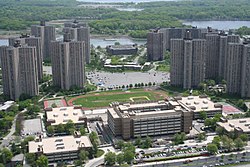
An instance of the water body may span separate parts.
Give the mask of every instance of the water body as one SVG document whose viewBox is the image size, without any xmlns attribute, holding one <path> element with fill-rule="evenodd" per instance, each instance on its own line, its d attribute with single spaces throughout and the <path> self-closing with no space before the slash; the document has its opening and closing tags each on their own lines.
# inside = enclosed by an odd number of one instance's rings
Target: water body
<svg viewBox="0 0 250 167">
<path fill-rule="evenodd" d="M 146 39 L 142 40 L 139 40 L 123 37 L 119 38 L 107 38 L 105 41 L 105 38 L 92 38 L 90 39 L 90 43 L 94 45 L 95 47 L 100 46 L 104 48 L 105 47 L 108 45 L 113 45 L 116 43 L 114 42 L 119 42 L 121 45 L 132 44 L 144 45 L 146 43 Z M 8 40 L 6 39 L 0 39 L 0 46 L 4 45 L 8 45 Z"/>
<path fill-rule="evenodd" d="M 128 12 L 137 11 L 142 11 L 144 9 L 134 8 L 116 8 L 117 10 L 122 11 L 130 11 Z"/>
<path fill-rule="evenodd" d="M 116 41 L 117 42 L 118 42 L 122 45 L 132 44 L 143 45 L 146 43 L 146 39 L 142 40 L 139 40 L 123 37 L 119 38 L 111 38 L 113 39 L 108 38 L 104 39 L 106 38 L 91 38 L 90 43 L 94 45 L 96 48 L 97 46 L 106 47 L 108 45 L 114 45 Z"/>
<path fill-rule="evenodd" d="M 76 1 L 85 2 L 100 3 L 127 3 L 131 2 L 136 3 L 144 2 L 148 2 L 163 1 L 179 1 L 177 0 L 78 0 Z"/>
<path fill-rule="evenodd" d="M 8 45 L 8 40 L 6 39 L 0 39 L 0 46 Z"/>
<path fill-rule="evenodd" d="M 182 24 L 196 26 L 199 28 L 205 28 L 209 26 L 215 29 L 223 30 L 236 29 L 241 28 L 239 27 L 245 26 L 250 27 L 250 21 L 194 21 L 190 22 L 185 22 Z"/>
</svg>

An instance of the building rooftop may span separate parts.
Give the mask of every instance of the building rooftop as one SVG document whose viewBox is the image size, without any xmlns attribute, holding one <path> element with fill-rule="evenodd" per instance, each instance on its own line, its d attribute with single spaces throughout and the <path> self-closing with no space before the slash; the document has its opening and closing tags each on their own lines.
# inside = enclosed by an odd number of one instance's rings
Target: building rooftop
<svg viewBox="0 0 250 167">
<path fill-rule="evenodd" d="M 250 131 L 250 118 L 240 118 L 242 119 L 237 119 L 227 120 L 227 122 L 218 122 L 217 124 L 222 127 L 227 131 L 229 132 L 232 131 L 236 130 L 246 132 L 244 133 L 249 133 Z"/>
<path fill-rule="evenodd" d="M 9 109 L 15 102 L 13 101 L 6 101 L 6 103 L 5 101 L 3 105 L 0 105 L 0 111 L 3 111 L 1 110 L 5 111 Z"/>
<path fill-rule="evenodd" d="M 130 103 L 118 104 L 113 105 L 113 108 L 108 109 L 110 114 L 114 117 L 112 118 L 127 117 L 137 117 L 137 116 L 141 118 L 145 116 L 146 117 L 150 116 L 151 115 L 155 117 L 158 115 L 160 116 L 164 114 L 170 114 L 168 115 L 176 114 L 177 110 L 178 111 L 186 110 L 184 108 L 179 105 L 175 103 L 173 103 L 177 106 L 173 106 L 170 102 L 166 101 L 148 101 L 150 102 L 134 103 Z"/>
<path fill-rule="evenodd" d="M 179 97 L 175 99 L 181 104 L 184 105 L 195 112 L 206 111 L 213 111 L 222 110 L 222 105 L 220 104 L 215 103 L 210 100 L 207 96 L 190 96 L 186 97 Z"/>
<path fill-rule="evenodd" d="M 114 50 L 120 50 L 129 49 L 133 49 L 137 48 L 137 45 L 133 44 L 135 45 L 109 45 L 106 47 Z"/>
<path fill-rule="evenodd" d="M 72 120 L 74 124 L 75 123 L 85 123 L 84 118 L 86 118 L 81 108 L 77 107 L 63 107 L 59 108 L 52 108 L 51 110 L 47 110 L 46 112 L 47 116 L 47 122 L 50 122 L 52 126 L 53 125 L 65 124 L 70 120 Z"/>
<path fill-rule="evenodd" d="M 29 142 L 29 153 L 34 153 L 41 152 L 45 154 L 49 154 L 53 153 L 64 152 L 76 151 L 81 148 L 88 148 L 92 147 L 89 137 L 85 136 L 77 137 L 72 136 L 64 136 L 56 137 L 44 138 L 37 142 L 38 141 L 33 141 Z"/>
</svg>

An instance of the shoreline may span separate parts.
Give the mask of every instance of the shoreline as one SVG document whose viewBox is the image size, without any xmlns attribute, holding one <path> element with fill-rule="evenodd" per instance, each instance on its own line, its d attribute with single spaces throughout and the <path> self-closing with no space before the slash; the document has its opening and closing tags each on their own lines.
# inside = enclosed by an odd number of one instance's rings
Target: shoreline
<svg viewBox="0 0 250 167">
<path fill-rule="evenodd" d="M 124 38 L 134 40 L 140 41 L 144 41 L 147 39 L 145 38 L 133 38 L 127 35 L 107 35 L 99 34 L 101 35 L 97 34 L 90 34 L 90 38 L 93 39 L 113 39 Z M 3 40 L 8 40 L 8 38 L 15 37 L 16 37 L 20 36 L 21 32 L 20 31 L 20 35 L 19 33 L 15 33 L 11 34 L 10 32 L 10 35 L 0 35 L 0 39 Z"/>
</svg>

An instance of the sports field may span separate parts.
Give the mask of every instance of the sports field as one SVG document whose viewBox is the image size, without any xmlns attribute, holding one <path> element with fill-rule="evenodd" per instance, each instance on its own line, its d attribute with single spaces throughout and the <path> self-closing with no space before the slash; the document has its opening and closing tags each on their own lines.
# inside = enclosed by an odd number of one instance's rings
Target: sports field
<svg viewBox="0 0 250 167">
<path fill-rule="evenodd" d="M 158 90 L 151 90 L 137 89 L 133 89 L 135 90 L 123 91 L 117 91 L 103 92 L 91 94 L 84 95 L 82 96 L 74 97 L 68 100 L 68 105 L 82 105 L 82 107 L 87 108 L 91 108 L 108 107 L 111 102 L 130 102 L 134 101 L 139 102 L 137 101 L 157 100 L 161 100 L 167 97 L 167 96 L 166 92 Z"/>
</svg>

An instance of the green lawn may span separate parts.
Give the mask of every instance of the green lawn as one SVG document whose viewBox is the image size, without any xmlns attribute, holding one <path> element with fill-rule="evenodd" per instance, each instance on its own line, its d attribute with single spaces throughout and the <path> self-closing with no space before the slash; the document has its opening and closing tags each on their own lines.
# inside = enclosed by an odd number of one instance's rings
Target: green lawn
<svg viewBox="0 0 250 167">
<path fill-rule="evenodd" d="M 108 105 L 112 102 L 131 102 L 130 98 L 133 97 L 139 97 L 146 96 L 151 100 L 153 100 L 164 99 L 160 97 L 153 92 L 147 92 L 140 90 L 134 90 L 136 91 L 122 92 L 118 92 L 123 94 L 113 94 L 117 92 L 116 91 L 107 93 L 96 93 L 92 95 L 87 95 L 84 97 L 77 99 L 74 101 L 73 102 L 74 105 L 82 105 L 83 107 L 92 108 L 99 107 L 103 107 L 110 106 Z M 144 101 L 147 99 L 145 98 L 141 98 L 142 101 Z M 135 100 L 138 101 L 138 100 L 139 99 Z"/>
<path fill-rule="evenodd" d="M 170 70 L 170 66 L 168 65 L 163 64 L 159 64 L 156 69 L 158 71 L 169 72 Z"/>
</svg>

